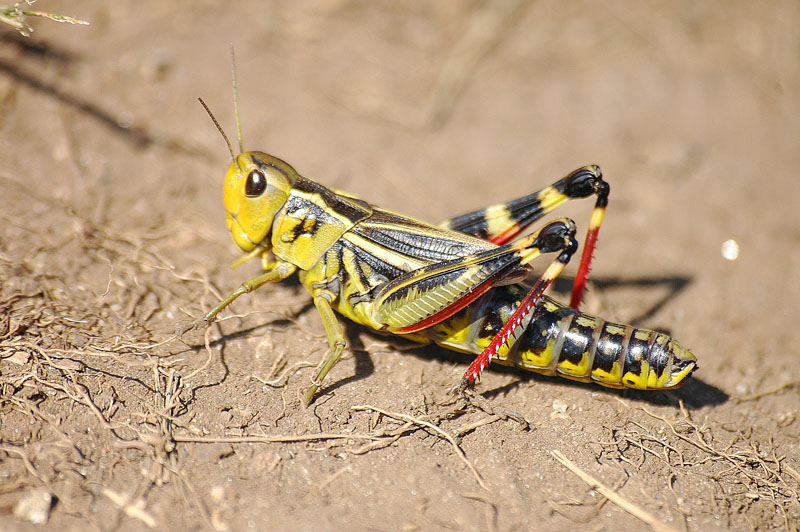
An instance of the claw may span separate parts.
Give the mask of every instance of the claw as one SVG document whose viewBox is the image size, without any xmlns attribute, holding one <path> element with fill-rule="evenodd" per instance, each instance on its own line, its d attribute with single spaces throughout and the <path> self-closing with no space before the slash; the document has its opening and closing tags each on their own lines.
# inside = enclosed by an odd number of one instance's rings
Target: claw
<svg viewBox="0 0 800 532">
<path fill-rule="evenodd" d="M 471 390 L 475 384 L 465 378 L 458 384 L 451 387 L 448 393 L 462 399 L 468 398 L 468 390 Z"/>
<path fill-rule="evenodd" d="M 303 407 L 307 407 L 313 402 L 315 394 L 319 387 L 319 384 L 315 382 L 307 389 L 304 395 L 303 402 Z"/>
<path fill-rule="evenodd" d="M 208 328 L 214 322 L 214 318 L 210 319 L 206 316 L 194 321 L 183 327 L 178 330 L 178 335 L 181 336 L 191 331 Z"/>
</svg>

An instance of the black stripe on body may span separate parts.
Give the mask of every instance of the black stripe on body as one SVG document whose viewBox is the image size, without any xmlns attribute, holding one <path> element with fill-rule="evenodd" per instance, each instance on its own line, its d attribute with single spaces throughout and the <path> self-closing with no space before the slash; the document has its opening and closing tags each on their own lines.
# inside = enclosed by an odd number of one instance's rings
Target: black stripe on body
<svg viewBox="0 0 800 532">
<path fill-rule="evenodd" d="M 377 207 L 373 206 L 373 212 L 368 221 L 373 224 L 378 225 L 392 225 L 404 227 L 423 229 L 427 229 L 431 227 L 431 225 L 425 222 L 418 220 Z M 433 230 L 440 231 L 441 229 L 435 226 Z"/>
<path fill-rule="evenodd" d="M 318 220 L 315 216 L 307 215 L 300 224 L 296 225 L 292 230 L 293 236 L 293 240 L 297 240 L 298 237 L 304 234 L 313 236 L 317 232 L 318 228 Z"/>
<path fill-rule="evenodd" d="M 390 307 L 396 304 L 411 303 L 415 300 L 418 300 L 420 295 L 423 295 L 437 288 L 449 285 L 459 281 L 464 274 L 464 271 L 457 269 L 452 270 L 422 277 L 418 280 L 403 287 L 398 288 L 395 292 L 384 299 L 383 304 Z M 453 297 L 446 304 L 452 303 Z"/>
<path fill-rule="evenodd" d="M 568 330 L 564 333 L 564 340 L 561 352 L 560 351 L 559 362 L 566 361 L 576 365 L 580 364 L 586 352 L 593 347 L 592 336 L 593 332 L 593 328 L 580 325 L 573 319 Z"/>
<path fill-rule="evenodd" d="M 427 261 L 432 263 L 450 260 L 481 251 L 496 248 L 494 244 L 432 226 L 379 209 L 375 209 L 372 215 L 352 229 L 353 233 L 371 241 L 393 253 Z"/>
<path fill-rule="evenodd" d="M 285 233 L 281 235 L 281 240 L 285 242 L 293 242 L 300 236 L 306 234 L 315 235 L 321 225 L 330 224 L 336 224 L 339 222 L 321 207 L 308 201 L 304 198 L 299 196 L 290 195 L 286 202 L 284 209 L 287 216 L 293 216 L 299 219 L 298 223 L 293 227 L 291 233 Z"/>
<path fill-rule="evenodd" d="M 644 329 L 636 329 L 631 336 L 625 355 L 625 361 L 623 371 L 623 384 L 632 387 L 639 387 L 643 377 L 646 384 L 646 373 L 641 375 L 646 365 L 649 369 L 649 362 L 648 358 L 650 345 L 654 339 L 655 333 Z"/>
<path fill-rule="evenodd" d="M 353 243 L 343 239 L 341 244 L 351 250 L 357 260 L 366 264 L 371 268 L 374 273 L 382 277 L 382 282 L 394 279 L 406 272 L 386 262 Z"/>
<path fill-rule="evenodd" d="M 459 258 L 478 250 L 477 248 L 457 242 L 400 229 L 381 228 L 380 230 L 373 230 L 370 226 L 358 227 L 358 232 L 364 237 L 394 253 L 401 254 L 431 262 L 439 262 Z"/>
<path fill-rule="evenodd" d="M 341 250 L 340 254 L 342 258 L 340 263 L 342 266 L 340 275 L 341 281 L 341 297 L 345 297 L 352 308 L 357 304 L 372 301 L 373 297 L 372 292 L 375 287 L 385 283 L 385 278 L 379 275 L 375 275 L 373 271 L 365 261 L 359 259 L 354 251 L 351 247 L 337 244 Z"/>
<path fill-rule="evenodd" d="M 620 385 L 624 360 L 623 354 L 633 327 L 606 322 L 603 327 L 598 339 L 594 355 L 593 366 L 593 377 L 600 382 L 613 385 Z"/>
<path fill-rule="evenodd" d="M 300 176 L 299 175 L 294 184 L 293 188 L 299 192 L 309 195 L 316 195 L 322 198 L 327 208 L 354 224 L 362 220 L 368 215 L 371 210 L 371 206 L 362 200 L 338 195 L 329 189 L 320 184 Z"/>
<path fill-rule="evenodd" d="M 558 304 L 552 305 L 554 301 L 549 298 L 543 297 L 539 304 L 535 307 L 530 323 L 521 336 L 513 346 L 511 358 L 515 365 L 528 369 L 537 369 L 544 373 L 551 374 L 559 359 L 564 338 L 563 332 L 576 313 L 574 309 Z"/>
<path fill-rule="evenodd" d="M 341 241 L 337 241 L 334 245 L 328 252 L 328 254 L 335 254 L 338 267 L 338 275 L 342 287 L 355 283 L 357 287 L 360 284 L 365 285 L 358 267 L 358 261 L 354 259 L 354 254 L 351 249 L 347 249 Z M 344 292 L 344 288 L 341 290 Z"/>
<path fill-rule="evenodd" d="M 668 346 L 671 339 L 668 335 L 661 333 L 656 333 L 656 335 L 650 349 L 649 358 L 651 370 L 654 370 L 659 377 L 663 376 L 664 372 L 668 370 L 670 366 L 670 360 L 671 356 L 668 349 Z"/>
<path fill-rule="evenodd" d="M 584 379 L 588 378 L 594 367 L 594 359 L 598 338 L 604 324 L 603 320 L 587 314 L 577 313 L 573 318 L 568 329 L 564 334 L 564 342 L 559 356 L 558 371 L 562 375 Z"/>
<path fill-rule="evenodd" d="M 270 161 L 259 156 L 259 152 L 249 152 L 251 158 L 254 164 L 261 167 L 268 167 L 273 169 L 277 171 L 282 174 L 288 183 L 292 183 L 294 181 L 294 177 L 289 175 L 280 165 L 277 165 Z M 282 162 L 288 166 L 289 166 L 286 162 Z"/>
<path fill-rule="evenodd" d="M 475 303 L 475 308 L 479 317 L 475 322 L 474 332 L 471 336 L 475 345 L 481 347 L 489 344 L 494 337 L 498 333 L 517 307 L 526 293 L 521 290 L 515 290 L 516 287 L 502 287 L 493 290 L 484 296 Z"/>
</svg>

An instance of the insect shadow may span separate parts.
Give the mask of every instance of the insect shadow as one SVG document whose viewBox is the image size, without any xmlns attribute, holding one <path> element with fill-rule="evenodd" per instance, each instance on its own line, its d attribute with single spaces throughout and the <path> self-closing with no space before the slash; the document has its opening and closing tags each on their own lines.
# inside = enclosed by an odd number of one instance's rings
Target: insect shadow
<svg viewBox="0 0 800 532">
<path fill-rule="evenodd" d="M 643 277 L 626 279 L 618 277 L 592 277 L 590 282 L 600 291 L 612 290 L 616 288 L 627 288 L 654 289 L 665 288 L 666 292 L 662 297 L 651 304 L 639 314 L 625 321 L 630 325 L 638 327 L 657 314 L 672 300 L 691 284 L 691 277 L 675 275 L 662 277 Z M 553 290 L 560 294 L 569 294 L 575 278 L 559 277 L 553 282 Z M 648 328 L 671 334 L 668 329 L 656 327 L 650 324 Z"/>
<path fill-rule="evenodd" d="M 24 37 L 15 32 L 2 32 L 0 35 L 0 42 L 10 47 L 16 48 L 23 57 L 31 59 L 55 61 L 62 64 L 69 64 L 74 62 L 77 58 L 76 54 L 62 49 L 59 49 L 45 41 L 39 39 L 28 37 Z"/>
<path fill-rule="evenodd" d="M 0 71 L 17 81 L 50 97 L 82 113 L 91 117 L 115 133 L 132 142 L 139 148 L 145 148 L 154 144 L 155 140 L 148 132 L 141 128 L 136 126 L 127 127 L 120 124 L 118 120 L 110 113 L 89 100 L 80 97 L 69 93 L 59 88 L 54 84 L 38 78 L 34 75 L 24 71 L 14 64 L 5 60 L 0 60 Z"/>
<path fill-rule="evenodd" d="M 0 71 L 24 86 L 37 91 L 93 119 L 117 135 L 141 149 L 156 145 L 162 145 L 174 150 L 196 157 L 208 158 L 206 151 L 188 145 L 184 142 L 153 133 L 143 126 L 125 124 L 121 123 L 114 113 L 104 109 L 91 100 L 62 89 L 55 83 L 48 81 L 34 73 L 34 69 L 24 69 L 19 66 L 26 63 L 39 64 L 44 63 L 63 69 L 67 69 L 80 60 L 80 56 L 72 52 L 57 48 L 45 42 L 20 37 L 15 34 L 0 34 L 0 43 L 18 48 L 19 56 L 10 60 L 0 59 Z"/>
</svg>

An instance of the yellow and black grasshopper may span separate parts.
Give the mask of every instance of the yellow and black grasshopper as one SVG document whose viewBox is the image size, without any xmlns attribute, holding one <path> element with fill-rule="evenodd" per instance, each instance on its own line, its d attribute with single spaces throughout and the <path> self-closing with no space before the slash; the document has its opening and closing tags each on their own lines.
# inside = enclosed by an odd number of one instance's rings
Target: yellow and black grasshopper
<svg viewBox="0 0 800 532">
<path fill-rule="evenodd" d="M 201 99 L 202 104 L 229 145 L 232 161 L 227 171 L 223 193 L 227 225 L 236 244 L 248 254 L 241 261 L 260 256 L 266 272 L 246 282 L 207 313 L 200 322 L 210 324 L 221 311 L 241 295 L 298 273 L 300 282 L 310 291 L 329 338 L 330 353 L 304 397 L 309 403 L 328 372 L 337 363 L 345 347 L 345 335 L 334 311 L 362 325 L 408 338 L 478 355 L 465 373 L 461 387 L 473 385 L 491 361 L 549 375 L 555 375 L 614 388 L 661 390 L 680 386 L 696 367 L 696 357 L 666 334 L 605 321 L 578 311 L 587 280 L 596 240 L 608 200 L 609 188 L 597 166 L 584 166 L 534 194 L 459 216 L 437 226 L 383 209 L 354 196 L 330 189 L 302 176 L 286 162 L 262 152 L 243 152 L 237 107 L 240 155 L 236 156 L 223 130 Z M 567 201 L 594 195 L 596 199 L 569 307 L 542 294 L 561 272 L 577 248 L 575 222 L 565 218 L 552 221 L 534 233 L 510 243 L 531 224 Z M 545 252 L 558 255 L 533 284 L 524 281 L 530 271 L 529 262 Z"/>
</svg>

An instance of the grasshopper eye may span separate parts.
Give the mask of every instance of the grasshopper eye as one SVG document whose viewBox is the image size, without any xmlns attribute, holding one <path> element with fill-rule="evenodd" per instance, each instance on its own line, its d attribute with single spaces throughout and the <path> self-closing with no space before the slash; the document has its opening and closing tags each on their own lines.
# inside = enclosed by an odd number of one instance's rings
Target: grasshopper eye
<svg viewBox="0 0 800 532">
<path fill-rule="evenodd" d="M 256 197 L 261 195 L 267 188 L 267 181 L 264 174 L 261 170 L 255 169 L 248 174 L 245 189 L 246 196 L 251 197 Z"/>
</svg>

